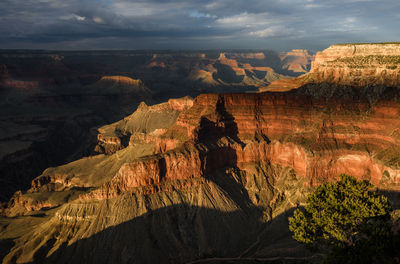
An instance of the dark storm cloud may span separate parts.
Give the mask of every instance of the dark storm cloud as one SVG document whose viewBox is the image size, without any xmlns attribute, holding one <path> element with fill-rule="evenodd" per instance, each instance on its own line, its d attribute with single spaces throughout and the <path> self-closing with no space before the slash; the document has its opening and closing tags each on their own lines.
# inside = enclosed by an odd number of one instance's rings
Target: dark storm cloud
<svg viewBox="0 0 400 264">
<path fill-rule="evenodd" d="M 261 48 L 283 49 L 300 48 L 323 49 L 331 43 L 361 41 L 390 41 L 399 40 L 400 12 L 400 4 L 398 0 L 281 0 L 277 1 L 255 0 L 237 1 L 229 0 L 141 0 L 137 1 L 121 0 L 1 0 L 0 5 L 0 48 L 51 48 L 55 49 L 132 48 Z"/>
</svg>

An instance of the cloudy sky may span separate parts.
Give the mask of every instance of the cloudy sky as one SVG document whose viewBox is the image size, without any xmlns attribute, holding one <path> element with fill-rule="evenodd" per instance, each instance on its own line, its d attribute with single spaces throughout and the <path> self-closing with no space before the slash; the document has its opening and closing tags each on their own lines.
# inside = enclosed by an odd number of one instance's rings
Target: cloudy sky
<svg viewBox="0 0 400 264">
<path fill-rule="evenodd" d="M 323 49 L 333 43 L 354 42 L 371 42 L 400 41 L 400 0 L 184 0 L 0 0 L 0 48 L 59 49 L 260 49 L 289 50 L 295 48 L 306 48 L 314 51 Z"/>
</svg>

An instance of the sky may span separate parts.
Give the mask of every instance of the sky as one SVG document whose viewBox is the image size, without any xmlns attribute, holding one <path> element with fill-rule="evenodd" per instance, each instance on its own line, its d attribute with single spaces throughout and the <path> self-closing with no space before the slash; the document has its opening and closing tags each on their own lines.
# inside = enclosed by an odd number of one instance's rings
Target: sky
<svg viewBox="0 0 400 264">
<path fill-rule="evenodd" d="M 400 0 L 233 0 L 19 0 L 0 0 L 0 49 L 56 49 L 69 50 L 114 49 L 268 49 L 283 51 L 299 48 L 315 51 L 322 50 L 335 43 L 400 41 Z"/>
</svg>

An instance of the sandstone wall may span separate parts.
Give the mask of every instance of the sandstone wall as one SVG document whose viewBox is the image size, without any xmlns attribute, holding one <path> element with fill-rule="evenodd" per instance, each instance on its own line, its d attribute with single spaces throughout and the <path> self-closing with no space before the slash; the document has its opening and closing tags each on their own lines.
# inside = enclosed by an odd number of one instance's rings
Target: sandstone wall
<svg viewBox="0 0 400 264">
<path fill-rule="evenodd" d="M 400 86 L 400 44 L 349 44 L 347 45 L 333 45 L 327 49 L 317 53 L 315 59 L 312 63 L 310 72 L 313 80 L 317 82 L 325 82 L 357 86 L 383 85 L 388 86 Z"/>
</svg>

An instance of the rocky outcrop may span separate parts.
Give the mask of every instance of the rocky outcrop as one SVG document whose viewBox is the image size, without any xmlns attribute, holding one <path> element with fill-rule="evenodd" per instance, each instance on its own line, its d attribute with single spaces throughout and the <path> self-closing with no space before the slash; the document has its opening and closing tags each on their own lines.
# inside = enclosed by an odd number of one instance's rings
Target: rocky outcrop
<svg viewBox="0 0 400 264">
<path fill-rule="evenodd" d="M 108 82 L 115 83 L 122 85 L 143 86 L 143 84 L 141 80 L 136 80 L 126 76 L 103 76 L 100 81 L 104 82 Z"/>
<path fill-rule="evenodd" d="M 261 87 L 259 91 L 286 91 L 299 88 L 306 85 L 313 84 L 345 85 L 356 88 L 384 86 L 383 87 L 400 87 L 400 43 L 385 43 L 367 44 L 341 44 L 333 45 L 321 52 L 317 52 L 314 60 L 311 64 L 311 68 L 309 72 L 302 76 L 291 80 L 278 80 L 265 87 Z"/>
<path fill-rule="evenodd" d="M 165 150 L 171 148 L 171 144 L 175 146 L 172 140 L 159 140 L 159 136 L 164 133 L 168 128 L 174 124 L 180 112 L 192 106 L 194 101 L 189 97 L 183 97 L 185 98 L 174 99 L 170 99 L 167 103 L 163 103 L 151 106 L 147 106 L 143 101 L 132 115 L 126 117 L 122 120 L 115 123 L 98 128 L 97 131 L 92 132 L 97 134 L 97 144 L 95 147 L 95 152 L 100 153 L 111 154 L 128 146 L 143 142 L 145 143 L 156 142 L 155 149 L 161 149 Z"/>
<path fill-rule="evenodd" d="M 288 70 L 286 71 L 291 71 L 295 73 L 305 73 L 309 71 L 310 69 L 311 63 L 314 59 L 315 56 L 310 54 L 307 50 L 298 49 L 294 49 L 294 50 L 287 52 L 282 52 L 280 55 L 281 61 L 282 59 L 283 69 L 284 69 Z"/>
<path fill-rule="evenodd" d="M 69 200 L 67 199 L 71 193 L 55 192 L 51 195 L 43 196 L 39 193 L 29 194 L 25 194 L 23 195 L 21 191 L 17 191 L 13 196 L 8 203 L 7 207 L 4 211 L 4 215 L 8 217 L 13 217 L 21 215 L 25 215 L 31 213 L 42 210 L 43 211 L 51 209 L 61 205 Z"/>
<path fill-rule="evenodd" d="M 103 76 L 100 80 L 93 84 L 87 87 L 87 93 L 104 94 L 136 94 L 142 97 L 149 96 L 151 93 L 150 89 L 146 87 L 142 81 L 125 76 Z"/>
<path fill-rule="evenodd" d="M 400 43 L 395 44 L 353 44 L 333 45 L 322 52 L 317 53 L 310 72 L 314 81 L 319 82 L 327 82 L 358 87 L 365 86 L 380 85 L 396 87 L 400 86 Z"/>
</svg>

